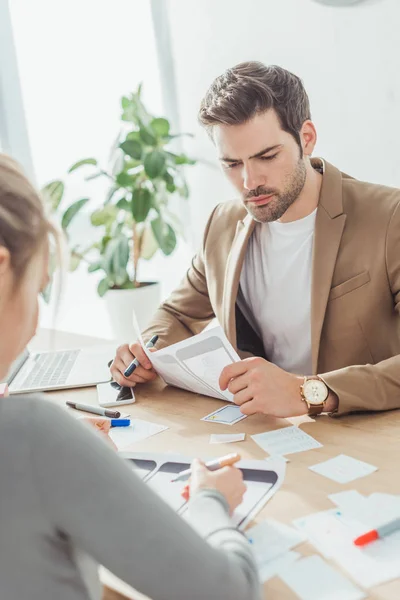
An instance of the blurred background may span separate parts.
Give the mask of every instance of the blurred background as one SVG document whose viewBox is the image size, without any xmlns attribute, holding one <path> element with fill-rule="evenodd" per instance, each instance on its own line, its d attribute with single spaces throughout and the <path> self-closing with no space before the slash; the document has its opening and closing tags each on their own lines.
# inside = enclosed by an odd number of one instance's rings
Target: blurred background
<svg viewBox="0 0 400 600">
<path fill-rule="evenodd" d="M 400 103 L 399 0 L 112 0 L 0 0 L 0 148 L 19 160 L 45 196 L 50 210 L 67 232 L 72 258 L 55 324 L 58 329 L 112 339 L 129 339 L 132 334 L 130 311 L 135 302 L 142 327 L 155 307 L 178 284 L 200 242 L 208 215 L 216 204 L 235 196 L 218 167 L 211 142 L 196 121 L 199 104 L 211 81 L 228 67 L 249 59 L 282 66 L 302 77 L 310 97 L 312 114 L 319 136 L 316 153 L 357 178 L 399 187 L 398 139 L 400 132 Z M 53 327 L 56 296 L 53 289 L 47 301 L 41 303 L 41 326 Z"/>
</svg>

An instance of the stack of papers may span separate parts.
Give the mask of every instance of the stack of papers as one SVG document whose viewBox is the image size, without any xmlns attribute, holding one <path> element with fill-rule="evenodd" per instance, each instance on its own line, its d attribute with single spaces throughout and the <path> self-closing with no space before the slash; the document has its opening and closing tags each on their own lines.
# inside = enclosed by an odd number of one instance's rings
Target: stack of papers
<svg viewBox="0 0 400 600">
<path fill-rule="evenodd" d="M 310 515 L 304 518 L 295 520 L 294 524 L 327 559 L 332 559 L 360 585 L 366 588 L 372 587 L 396 578 L 400 576 L 400 532 L 391 535 L 361 548 L 354 546 L 355 538 L 384 523 L 400 516 L 400 497 L 387 494 L 373 494 L 369 497 L 365 497 L 354 491 L 331 495 L 338 508 Z"/>
<path fill-rule="evenodd" d="M 252 545 L 253 552 L 255 556 L 259 571 L 260 579 L 264 582 L 276 575 L 279 574 L 280 570 L 291 564 L 301 556 L 298 553 L 289 551 L 306 540 L 306 536 L 293 528 L 272 519 L 269 519 L 258 524 L 247 531 L 246 535 Z"/>
<path fill-rule="evenodd" d="M 348 483 L 356 479 L 370 474 L 377 470 L 377 467 L 343 454 L 334 458 L 310 467 L 309 469 L 334 481 L 343 484 Z"/>
</svg>

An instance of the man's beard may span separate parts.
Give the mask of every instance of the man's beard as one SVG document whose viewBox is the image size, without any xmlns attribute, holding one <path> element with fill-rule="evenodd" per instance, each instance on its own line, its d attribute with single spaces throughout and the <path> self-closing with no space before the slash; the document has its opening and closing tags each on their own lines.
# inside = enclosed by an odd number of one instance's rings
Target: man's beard
<svg viewBox="0 0 400 600">
<path fill-rule="evenodd" d="M 261 186 L 251 192 L 244 197 L 246 210 L 251 214 L 256 221 L 263 223 L 276 221 L 282 217 L 288 209 L 295 201 L 299 196 L 305 184 L 306 178 L 306 167 L 302 159 L 299 159 L 296 168 L 286 184 L 283 192 L 279 193 L 274 189 Z M 259 206 L 247 201 L 255 196 L 269 196 L 273 194 L 275 196 L 265 205 Z"/>
</svg>

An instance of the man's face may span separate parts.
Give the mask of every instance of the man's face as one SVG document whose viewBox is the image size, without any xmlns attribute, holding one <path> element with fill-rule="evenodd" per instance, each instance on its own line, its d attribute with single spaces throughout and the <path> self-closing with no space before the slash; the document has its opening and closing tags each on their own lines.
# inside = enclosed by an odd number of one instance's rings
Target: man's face
<svg viewBox="0 0 400 600">
<path fill-rule="evenodd" d="M 270 222 L 280 219 L 300 195 L 306 180 L 306 163 L 293 136 L 282 129 L 275 111 L 271 109 L 254 117 L 249 121 L 240 125 L 215 125 L 213 129 L 214 140 L 223 169 L 228 178 L 241 195 L 244 204 L 248 212 L 259 222 Z"/>
</svg>

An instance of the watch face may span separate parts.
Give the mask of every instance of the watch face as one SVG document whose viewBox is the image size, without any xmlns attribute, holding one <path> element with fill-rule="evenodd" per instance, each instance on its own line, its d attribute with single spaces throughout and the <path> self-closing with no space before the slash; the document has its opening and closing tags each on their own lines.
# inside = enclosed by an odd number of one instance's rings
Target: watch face
<svg viewBox="0 0 400 600">
<path fill-rule="evenodd" d="M 326 399 L 328 395 L 328 390 L 326 384 L 322 381 L 317 379 L 307 380 L 303 387 L 303 392 L 306 399 L 311 405 L 319 405 L 323 403 Z"/>
</svg>

